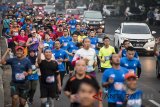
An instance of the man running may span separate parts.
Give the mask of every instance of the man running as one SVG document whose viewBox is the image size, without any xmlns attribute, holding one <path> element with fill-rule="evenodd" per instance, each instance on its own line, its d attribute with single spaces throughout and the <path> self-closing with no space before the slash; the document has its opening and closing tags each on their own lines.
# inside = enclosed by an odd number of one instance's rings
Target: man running
<svg viewBox="0 0 160 107">
<path fill-rule="evenodd" d="M 92 76 L 86 74 L 87 67 L 86 62 L 86 61 L 82 59 L 77 61 L 76 62 L 75 68 L 76 74 L 68 80 L 64 89 L 64 92 L 66 96 L 70 99 L 71 105 L 70 107 L 79 107 L 79 102 L 77 96 L 78 88 L 83 81 L 88 80 L 94 81 L 94 83 L 98 83 L 97 82 Z"/>
<path fill-rule="evenodd" d="M 51 105 L 50 103 L 51 106 L 49 107 L 54 107 L 54 98 L 56 97 L 57 87 L 58 87 L 59 92 L 61 89 L 61 82 L 60 75 L 58 69 L 58 64 L 55 60 L 51 60 L 52 56 L 52 50 L 49 48 L 44 49 L 44 52 L 45 60 L 41 60 L 41 56 L 43 48 L 43 46 L 44 45 L 40 44 L 38 50 L 39 50 L 38 53 L 38 62 L 41 73 L 40 81 L 40 85 L 41 101 L 41 107 L 46 107 L 47 104 L 48 106 L 50 101 Z"/>
<path fill-rule="evenodd" d="M 134 48 L 130 46 L 130 47 L 127 48 L 127 54 L 126 55 L 128 56 L 121 58 L 120 65 L 123 67 L 127 68 L 129 71 L 130 72 L 134 72 L 136 74 L 137 73 L 138 78 L 140 78 L 141 72 L 141 64 L 139 60 L 140 59 L 138 59 L 134 57 L 135 53 L 135 49 Z"/>
<path fill-rule="evenodd" d="M 112 68 L 106 69 L 104 73 L 103 72 L 102 81 L 102 85 L 104 88 L 108 88 L 108 107 L 124 107 L 122 106 L 123 102 L 123 98 L 121 98 L 121 94 L 122 95 L 124 91 L 123 87 L 124 88 L 125 77 L 124 79 L 125 74 L 129 71 L 126 68 L 120 67 L 120 58 L 118 54 L 113 54 L 110 58 L 110 62 L 112 66 Z"/>
<path fill-rule="evenodd" d="M 125 94 L 124 94 L 126 98 L 124 102 L 123 107 L 145 107 L 143 106 L 142 106 L 142 102 L 143 92 L 141 90 L 137 89 L 137 76 L 133 73 L 129 73 L 131 72 L 127 73 L 125 76 L 126 84 L 126 89 Z"/>
<path fill-rule="evenodd" d="M 86 70 L 87 74 L 94 76 L 95 77 L 96 77 L 95 68 L 97 64 L 97 58 L 96 53 L 94 49 L 90 48 L 91 44 L 90 39 L 89 38 L 85 38 L 83 41 L 83 48 L 79 49 L 74 56 L 73 61 L 73 66 L 76 61 L 78 59 L 76 58 L 83 59 L 86 61 L 87 65 L 87 72 Z"/>
<path fill-rule="evenodd" d="M 8 48 L 4 55 L 3 56 L 1 62 L 1 64 L 6 65 L 11 65 L 12 71 L 12 78 L 10 86 L 11 84 L 11 91 L 12 103 L 12 107 L 18 107 L 19 104 L 19 107 L 24 107 L 26 103 L 27 97 L 28 99 L 29 83 L 27 79 L 27 76 L 30 74 L 32 74 L 31 62 L 24 56 L 24 48 L 20 46 L 18 46 L 15 48 L 16 52 L 16 56 L 15 58 L 11 58 L 6 60 L 6 56 L 8 55 L 11 50 L 11 49 Z"/>
<path fill-rule="evenodd" d="M 104 46 L 100 49 L 99 54 L 99 58 L 101 62 L 101 71 L 102 73 L 107 69 L 112 67 L 110 63 L 110 59 L 109 61 L 111 55 L 115 53 L 115 51 L 114 47 L 110 46 L 110 38 L 108 37 L 104 37 L 103 40 Z"/>
<path fill-rule="evenodd" d="M 130 45 L 130 41 L 128 40 L 124 40 L 123 43 L 123 47 L 121 47 L 125 49 L 121 49 L 119 53 L 120 57 L 126 57 L 127 49 Z M 134 57 L 137 58 L 139 58 L 138 53 L 135 51 Z"/>
</svg>

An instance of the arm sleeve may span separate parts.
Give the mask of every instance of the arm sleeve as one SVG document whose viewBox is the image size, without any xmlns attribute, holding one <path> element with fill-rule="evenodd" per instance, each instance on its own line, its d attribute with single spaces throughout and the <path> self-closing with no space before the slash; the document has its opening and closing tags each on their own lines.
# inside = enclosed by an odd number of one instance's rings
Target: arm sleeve
<svg viewBox="0 0 160 107">
<path fill-rule="evenodd" d="M 6 65 L 12 65 L 13 59 L 14 58 L 11 58 L 6 60 Z"/>
<path fill-rule="evenodd" d="M 141 64 L 139 60 L 138 59 L 138 63 L 137 68 L 141 68 Z"/>
</svg>

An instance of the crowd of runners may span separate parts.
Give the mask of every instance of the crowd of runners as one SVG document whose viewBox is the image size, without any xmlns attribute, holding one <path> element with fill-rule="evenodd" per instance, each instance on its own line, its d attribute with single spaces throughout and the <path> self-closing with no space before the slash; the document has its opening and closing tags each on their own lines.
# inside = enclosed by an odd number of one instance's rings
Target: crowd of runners
<svg viewBox="0 0 160 107">
<path fill-rule="evenodd" d="M 32 10 L 33 6 L 23 5 L 12 7 L 4 14 L 4 19 L 2 20 L 3 28 L 2 34 L 6 39 L 8 43 L 8 48 L 0 61 L 1 64 L 6 65 L 11 65 L 12 70 L 11 85 L 10 83 L 12 102 L 12 107 L 25 107 L 27 101 L 31 106 L 34 102 L 34 95 L 36 90 L 40 88 L 41 107 L 55 107 L 54 100 L 59 100 L 62 92 L 70 99 L 70 107 L 103 107 L 102 102 L 95 99 L 93 96 L 101 92 L 107 94 L 106 100 L 108 103 L 108 107 L 142 107 L 142 91 L 137 88 L 137 81 L 141 74 L 141 64 L 138 55 L 135 51 L 134 47 L 130 47 L 130 41 L 126 40 L 120 48 L 119 52 L 115 52 L 114 47 L 110 45 L 110 39 L 103 31 L 102 27 L 95 28 L 92 26 L 87 26 L 77 22 L 73 15 L 69 18 L 64 18 L 63 15 L 47 14 L 39 9 Z M 102 73 L 101 82 L 99 83 L 96 78 L 98 73 Z M 63 80 L 65 76 L 70 76 L 65 85 Z M 71 26 L 77 26 L 73 29 Z M 38 81 L 40 85 L 37 87 Z M 7 58 L 8 54 L 10 58 Z"/>
</svg>

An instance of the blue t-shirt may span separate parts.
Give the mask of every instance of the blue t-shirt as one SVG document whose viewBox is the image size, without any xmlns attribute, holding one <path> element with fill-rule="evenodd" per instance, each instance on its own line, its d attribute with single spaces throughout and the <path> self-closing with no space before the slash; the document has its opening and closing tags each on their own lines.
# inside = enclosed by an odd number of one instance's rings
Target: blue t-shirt
<svg viewBox="0 0 160 107">
<path fill-rule="evenodd" d="M 139 59 L 135 58 L 134 58 L 130 60 L 126 57 L 122 57 L 124 58 L 121 58 L 120 63 L 121 66 L 126 68 L 130 71 L 133 72 L 133 70 L 136 75 L 136 72 L 137 68 L 141 68 L 141 65 Z"/>
<path fill-rule="evenodd" d="M 27 24 L 25 24 L 22 26 L 22 30 L 26 30 Z M 33 27 L 31 23 L 30 25 L 30 30 L 32 30 L 32 26 Z"/>
<path fill-rule="evenodd" d="M 123 49 L 122 52 L 122 57 L 126 57 L 127 50 L 125 49 Z M 138 58 L 138 53 L 136 51 L 134 57 L 137 58 Z"/>
<path fill-rule="evenodd" d="M 74 53 L 74 55 L 79 48 L 75 45 L 78 44 L 72 41 L 68 43 L 67 46 L 67 51 L 70 53 Z M 70 56 L 69 54 L 69 61 L 72 61 L 73 60 L 73 56 Z"/>
<path fill-rule="evenodd" d="M 128 95 L 127 99 L 128 98 L 127 102 L 126 107 L 141 107 L 142 105 L 142 98 L 143 92 L 141 90 L 136 90 L 133 94 L 129 95 Z M 126 91 L 125 94 L 126 96 Z M 125 97 L 124 98 L 125 100 Z"/>
<path fill-rule="evenodd" d="M 27 58 L 30 60 L 32 67 L 31 65 L 32 69 L 32 75 L 30 75 L 28 76 L 28 80 L 38 80 L 39 78 L 37 71 L 38 71 L 37 67 L 35 66 L 36 60 L 37 57 L 35 56 L 36 57 L 32 57 L 28 56 Z"/>
<path fill-rule="evenodd" d="M 68 59 L 68 54 L 63 50 L 62 49 L 58 50 L 54 49 L 52 52 L 54 55 L 56 60 L 60 59 L 61 57 L 64 61 L 64 59 Z M 65 67 L 65 63 L 63 62 L 58 62 L 57 60 L 58 64 L 58 68 L 60 72 L 64 72 L 66 70 Z"/>
<path fill-rule="evenodd" d="M 31 64 L 30 60 L 26 59 L 28 58 L 22 58 L 24 59 L 20 60 L 17 58 L 11 58 L 6 61 L 8 63 L 5 63 L 11 65 L 12 71 L 12 81 L 15 82 L 22 82 L 22 83 L 26 81 L 27 80 L 27 76 L 26 78 L 23 73 L 24 71 L 27 72 L 30 68 L 31 70 Z"/>
<path fill-rule="evenodd" d="M 47 41 L 42 42 L 48 44 L 50 49 L 53 49 L 54 43 L 50 38 L 50 41 L 49 42 Z"/>
<path fill-rule="evenodd" d="M 96 54 L 98 54 L 98 50 L 96 49 L 98 42 L 98 38 L 96 37 L 89 37 L 89 38 L 91 42 L 91 46 L 94 50 L 95 48 Z"/>
<path fill-rule="evenodd" d="M 126 68 L 121 67 L 119 68 L 121 69 L 117 70 L 113 68 L 106 69 L 102 77 L 102 83 L 104 83 L 108 81 L 110 77 L 111 78 L 115 79 L 114 80 L 114 83 L 109 85 L 108 90 L 108 102 L 113 103 L 117 103 L 117 101 L 122 101 L 123 98 L 122 95 L 124 92 L 124 88 L 123 90 L 125 79 L 125 74 L 129 72 L 128 71 Z"/>
<path fill-rule="evenodd" d="M 61 45 L 62 43 L 62 45 L 61 49 L 66 50 L 67 50 L 67 46 L 68 42 L 72 41 L 72 38 L 69 36 L 66 37 L 62 36 L 61 38 L 60 36 L 60 40 L 59 38 Z"/>
</svg>

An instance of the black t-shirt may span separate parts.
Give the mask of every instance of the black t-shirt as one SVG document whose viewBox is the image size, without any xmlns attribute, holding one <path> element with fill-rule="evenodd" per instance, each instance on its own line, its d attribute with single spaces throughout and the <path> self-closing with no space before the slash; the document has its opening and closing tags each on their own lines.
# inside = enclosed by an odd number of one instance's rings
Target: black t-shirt
<svg viewBox="0 0 160 107">
<path fill-rule="evenodd" d="M 72 93 L 70 94 L 76 94 L 78 91 L 80 85 L 83 81 L 90 80 L 95 81 L 95 84 L 97 82 L 95 78 L 91 76 L 87 75 L 82 79 L 77 79 L 76 76 L 71 77 L 67 82 L 65 87 L 64 90 L 64 91 L 68 91 Z"/>
<path fill-rule="evenodd" d="M 41 72 L 41 83 L 46 84 L 55 84 L 56 86 L 56 82 L 57 78 L 56 80 L 58 73 L 59 75 L 58 67 L 58 63 L 57 62 L 53 60 L 49 62 L 46 60 L 42 60 L 40 64 L 39 63 L 39 67 Z"/>
</svg>

